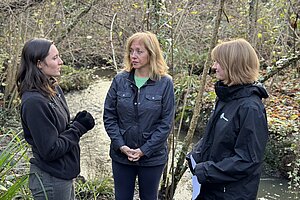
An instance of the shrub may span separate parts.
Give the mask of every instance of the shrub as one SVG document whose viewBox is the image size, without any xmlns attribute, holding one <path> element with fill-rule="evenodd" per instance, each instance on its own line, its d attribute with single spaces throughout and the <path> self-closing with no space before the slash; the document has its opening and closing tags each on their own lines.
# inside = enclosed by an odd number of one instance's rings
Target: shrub
<svg viewBox="0 0 300 200">
<path fill-rule="evenodd" d="M 29 197 L 28 189 L 26 189 L 26 186 L 28 178 L 28 174 L 26 172 L 26 168 L 20 168 L 20 160 L 29 160 L 26 156 L 28 146 L 25 141 L 25 140 L 20 137 L 21 132 L 16 132 L 12 130 L 5 130 L 2 128 L 0 132 L 1 134 L 0 145 L 1 143 L 0 164 L 0 199 L 6 200 L 10 200 L 14 198 L 22 197 L 23 200 Z"/>
<path fill-rule="evenodd" d="M 79 90 L 86 89 L 91 83 L 94 79 L 93 75 L 92 75 L 94 71 L 93 69 L 86 69 L 82 68 L 80 69 L 76 69 L 72 67 L 64 65 L 62 68 L 62 74 L 59 80 L 59 84 L 63 90 L 63 91 L 68 92 L 72 90 Z"/>
</svg>

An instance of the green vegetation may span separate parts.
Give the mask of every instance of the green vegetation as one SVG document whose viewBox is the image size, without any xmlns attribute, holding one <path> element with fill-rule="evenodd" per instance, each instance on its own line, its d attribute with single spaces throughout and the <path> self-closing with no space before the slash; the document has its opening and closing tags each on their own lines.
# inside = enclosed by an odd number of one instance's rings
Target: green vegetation
<svg viewBox="0 0 300 200">
<path fill-rule="evenodd" d="M 247 39 L 257 51 L 261 62 L 261 79 L 270 94 L 270 98 L 265 101 L 268 116 L 270 135 L 265 161 L 266 172 L 271 175 L 282 176 L 290 180 L 290 188 L 299 191 L 300 187 L 300 112 L 300 87 L 299 83 L 300 69 L 300 38 L 299 2 L 295 0 L 252 0 L 248 1 L 240 0 L 232 0 L 228 1 L 218 0 L 211 1 L 187 0 L 181 1 L 175 0 L 167 1 L 139 0 L 132 2 L 121 0 L 89 0 L 85 1 L 61 0 L 2 0 L 0 6 L 0 138 L 6 138 L 8 134 L 12 138 L 20 134 L 18 116 L 19 102 L 15 85 L 15 75 L 19 62 L 19 57 L 21 49 L 26 40 L 33 37 L 45 37 L 54 41 L 58 48 L 65 64 L 60 83 L 65 91 L 84 89 L 94 80 L 93 73 L 93 67 L 99 67 L 110 68 L 118 70 L 122 67 L 124 45 L 126 38 L 136 31 L 149 30 L 157 34 L 163 48 L 164 54 L 174 79 L 177 102 L 176 120 L 175 127 L 176 136 L 181 132 L 185 133 L 190 125 L 197 102 L 196 98 L 201 87 L 205 85 L 197 127 L 194 136 L 199 137 L 205 124 L 214 100 L 215 95 L 213 91 L 213 79 L 210 75 L 202 86 L 202 75 L 206 73 L 203 69 L 212 64 L 209 58 L 209 50 L 212 44 L 231 38 L 241 37 Z M 1 176 L 1 183 L 0 194 L 4 195 L 5 189 L 9 190 L 11 183 L 15 183 L 20 186 L 17 194 L 28 194 L 25 186 L 21 186 L 26 180 L 24 175 L 22 180 L 15 173 L 16 162 L 21 160 L 15 158 L 10 162 L 6 162 L 4 169 L 5 175 Z M 97 198 L 98 188 L 94 187 L 98 180 L 87 183 L 79 183 L 80 195 L 88 195 L 92 198 Z M 176 168 L 176 164 L 165 174 L 162 189 L 174 186 L 176 190 L 177 182 L 172 183 L 173 172 Z M 8 148 L 12 155 L 15 149 L 7 143 L 0 143 L 2 149 Z M 9 184 L 6 180 L 11 174 L 15 175 Z M 175 175 L 180 178 L 183 171 Z M 180 155 L 177 151 L 173 155 Z M 103 183 L 107 181 L 104 176 Z M 220 24 L 216 26 L 218 19 Z"/>
<path fill-rule="evenodd" d="M 102 180 L 87 180 L 89 181 L 82 180 L 79 178 L 78 178 L 75 185 L 76 191 L 76 197 L 78 200 L 95 199 L 107 199 L 105 200 L 113 199 L 113 183 L 111 179 L 107 178 L 106 178 Z"/>
<path fill-rule="evenodd" d="M 12 130 L 6 130 L 0 129 L 0 142 L 1 146 L 0 161 L 0 199 L 6 200 L 10 200 L 14 197 L 22 197 L 22 199 L 28 199 L 28 189 L 26 186 L 28 178 L 28 174 L 26 169 L 22 168 L 21 163 L 28 162 L 26 154 L 28 149 L 28 146 L 25 141 L 21 136 L 22 132 L 16 132 Z"/>
<path fill-rule="evenodd" d="M 84 68 L 77 70 L 72 67 L 64 65 L 63 64 L 62 71 L 62 75 L 59 81 L 59 83 L 63 91 L 67 92 L 76 90 L 80 90 L 85 89 L 92 83 L 95 78 L 93 75 L 94 70 L 92 69 L 86 69 Z"/>
</svg>

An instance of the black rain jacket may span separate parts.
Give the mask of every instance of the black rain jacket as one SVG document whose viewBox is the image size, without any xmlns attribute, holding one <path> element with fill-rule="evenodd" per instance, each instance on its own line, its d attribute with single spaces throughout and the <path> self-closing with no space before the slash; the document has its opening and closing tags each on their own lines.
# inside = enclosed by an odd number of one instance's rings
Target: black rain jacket
<svg viewBox="0 0 300 200">
<path fill-rule="evenodd" d="M 159 80 L 153 80 L 149 79 L 139 90 L 134 81 L 134 69 L 130 72 L 122 71 L 115 76 L 106 97 L 103 117 L 105 129 L 111 140 L 110 156 L 114 161 L 125 164 L 145 166 L 154 166 L 164 164 L 166 163 L 168 158 L 167 143 L 168 136 L 171 130 L 174 116 L 175 102 L 173 83 L 170 76 L 164 76 Z M 120 146 L 126 145 L 131 148 L 134 149 L 140 148 L 144 155 L 138 162 L 130 162 L 125 154 L 120 151 Z"/>
<path fill-rule="evenodd" d="M 200 184 L 202 184 L 200 194 L 197 199 L 206 200 L 252 200 L 256 199 L 261 173 L 261 166 L 263 161 L 265 148 L 268 138 L 268 128 L 265 108 L 261 99 L 269 97 L 266 91 L 260 84 L 252 84 L 232 86 L 229 87 L 218 81 L 215 86 L 215 90 L 217 95 L 217 99 L 215 107 L 208 122 L 203 138 L 196 144 L 193 151 L 186 156 L 190 163 L 189 156 L 192 154 L 197 164 L 194 170 L 190 169 L 197 177 Z"/>
</svg>

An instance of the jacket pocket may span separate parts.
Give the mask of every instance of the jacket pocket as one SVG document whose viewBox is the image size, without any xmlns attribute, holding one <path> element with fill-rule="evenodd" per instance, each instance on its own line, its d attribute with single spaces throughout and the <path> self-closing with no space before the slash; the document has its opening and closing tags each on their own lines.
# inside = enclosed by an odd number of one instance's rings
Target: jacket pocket
<svg viewBox="0 0 300 200">
<path fill-rule="evenodd" d="M 130 92 L 122 91 L 117 91 L 117 109 L 125 113 L 129 113 L 132 112 L 130 105 L 131 105 L 132 94 Z"/>
<path fill-rule="evenodd" d="M 147 101 L 146 106 L 147 107 L 153 109 L 159 109 L 157 108 L 161 107 L 162 103 L 161 104 L 162 98 L 162 96 L 160 95 L 155 95 L 147 94 L 145 97 Z"/>
<path fill-rule="evenodd" d="M 132 96 L 131 93 L 124 91 L 117 91 L 117 93 L 118 99 L 122 100 L 126 100 L 126 99 L 131 97 Z"/>
<path fill-rule="evenodd" d="M 146 99 L 147 99 L 151 101 L 161 101 L 162 97 L 161 95 L 153 95 L 148 94 L 146 95 Z"/>
</svg>

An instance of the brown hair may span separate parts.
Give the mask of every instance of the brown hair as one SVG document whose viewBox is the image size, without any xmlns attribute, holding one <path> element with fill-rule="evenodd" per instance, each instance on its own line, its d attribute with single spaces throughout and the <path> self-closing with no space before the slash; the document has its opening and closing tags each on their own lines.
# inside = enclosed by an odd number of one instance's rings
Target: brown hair
<svg viewBox="0 0 300 200">
<path fill-rule="evenodd" d="M 49 97 L 56 95 L 55 88 L 56 81 L 53 77 L 49 79 L 37 66 L 37 62 L 45 60 L 44 59 L 48 56 L 49 50 L 53 42 L 49 40 L 41 38 L 35 38 L 27 41 L 24 46 L 22 50 L 20 67 L 19 68 L 17 74 L 16 82 L 20 98 L 23 94 L 23 93 L 30 90 L 35 89 L 43 95 Z"/>
<path fill-rule="evenodd" d="M 124 62 L 124 70 L 129 72 L 133 68 L 131 64 L 130 57 L 130 51 L 131 45 L 134 41 L 138 41 L 142 43 L 145 47 L 149 54 L 150 75 L 149 73 L 149 75 L 151 79 L 157 80 L 161 78 L 161 76 L 163 76 L 167 74 L 168 68 L 166 63 L 163 57 L 159 42 L 155 34 L 152 33 L 147 31 L 148 32 L 139 32 L 134 34 L 130 37 L 127 40 L 125 49 Z"/>
<path fill-rule="evenodd" d="M 238 39 L 230 41 L 224 42 L 216 46 L 212 51 L 211 56 L 213 60 L 219 63 L 224 70 L 225 75 L 225 79 L 223 80 L 224 84 L 229 85 L 233 85 L 248 84 L 257 81 L 259 73 L 259 60 L 257 55 L 254 49 L 249 42 L 244 39 Z"/>
</svg>

